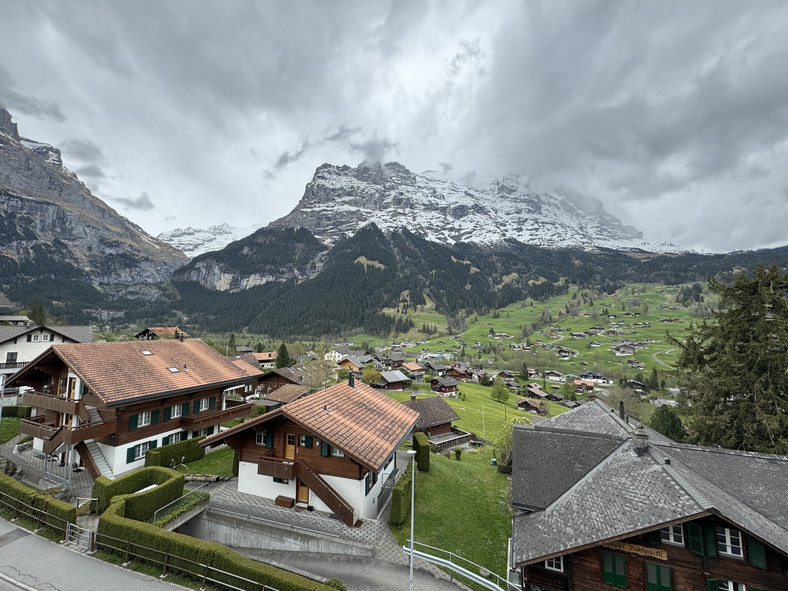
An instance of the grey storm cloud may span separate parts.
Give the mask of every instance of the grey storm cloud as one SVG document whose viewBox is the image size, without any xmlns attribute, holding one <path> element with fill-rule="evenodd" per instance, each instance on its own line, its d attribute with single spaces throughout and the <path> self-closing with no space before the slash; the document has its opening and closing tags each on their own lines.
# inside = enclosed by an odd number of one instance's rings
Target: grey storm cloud
<svg viewBox="0 0 788 591">
<path fill-rule="evenodd" d="M 0 101 L 12 112 L 40 117 L 58 121 L 65 121 L 65 117 L 62 112 L 60 106 L 54 101 L 39 98 L 32 95 L 23 93 L 16 90 L 13 78 L 6 68 L 0 63 Z"/>
<path fill-rule="evenodd" d="M 104 160 L 104 156 L 102 148 L 96 143 L 88 139 L 77 139 L 75 140 L 69 140 L 61 143 L 60 148 L 69 158 L 73 158 L 85 162 L 100 162 Z"/>
<path fill-rule="evenodd" d="M 143 192 L 136 198 L 115 198 L 114 201 L 121 204 L 126 208 L 134 210 L 145 211 L 151 211 L 156 207 L 147 193 Z"/>
</svg>

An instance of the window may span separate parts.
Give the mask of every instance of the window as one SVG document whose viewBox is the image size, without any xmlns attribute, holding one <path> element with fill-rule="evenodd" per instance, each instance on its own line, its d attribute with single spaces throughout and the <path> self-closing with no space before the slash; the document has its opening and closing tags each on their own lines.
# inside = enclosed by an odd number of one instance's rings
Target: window
<svg viewBox="0 0 788 591">
<path fill-rule="evenodd" d="M 6 355 L 6 363 L 17 363 L 18 352 L 8 352 Z"/>
<path fill-rule="evenodd" d="M 285 484 L 285 485 L 289 484 L 289 480 L 280 478 L 278 477 L 273 477 L 273 481 L 276 483 Z"/>
<path fill-rule="evenodd" d="M 137 426 L 140 427 L 146 426 L 151 424 L 151 411 L 145 411 L 137 415 L 138 419 L 137 422 Z"/>
<path fill-rule="evenodd" d="M 40 338 L 40 336 L 39 334 L 36 334 L 32 335 L 32 341 L 34 342 L 38 342 Z"/>
<path fill-rule="evenodd" d="M 172 373 L 179 373 L 180 370 L 176 367 L 169 367 L 166 369 Z"/>
<path fill-rule="evenodd" d="M 331 446 L 331 456 L 334 457 L 344 457 L 344 453 L 339 449 L 335 447 Z"/>
<path fill-rule="evenodd" d="M 41 341 L 49 341 L 50 339 L 50 335 L 48 334 L 42 334 L 41 337 Z"/>
<path fill-rule="evenodd" d="M 684 546 L 684 540 L 682 526 L 681 524 L 677 524 L 660 530 L 661 541 L 665 543 L 681 546 Z"/>
<path fill-rule="evenodd" d="M 149 350 L 142 350 L 141 353 L 145 356 L 151 356 L 154 354 Z"/>
<path fill-rule="evenodd" d="M 545 568 L 555 571 L 560 572 L 564 572 L 563 560 L 563 556 L 560 556 L 545 560 Z"/>
<path fill-rule="evenodd" d="M 661 564 L 645 562 L 646 574 L 646 591 L 672 591 L 672 577 L 671 568 Z"/>
<path fill-rule="evenodd" d="M 626 564 L 626 560 L 624 556 L 607 552 L 602 552 L 603 566 L 603 582 L 610 585 L 622 588 L 627 588 Z"/>
<path fill-rule="evenodd" d="M 134 459 L 137 460 L 144 458 L 146 454 L 150 447 L 149 442 L 144 442 L 135 446 L 134 447 Z"/>
<path fill-rule="evenodd" d="M 182 405 L 173 405 L 175 406 L 171 407 L 170 416 L 172 418 L 177 418 L 181 416 L 182 416 Z"/>
<path fill-rule="evenodd" d="M 266 430 L 256 431 L 256 444 L 261 445 L 269 449 L 273 448 L 273 431 Z"/>
<path fill-rule="evenodd" d="M 746 591 L 746 587 L 744 584 L 731 581 L 718 581 L 718 585 L 717 589 L 720 591 Z"/>
<path fill-rule="evenodd" d="M 718 551 L 721 555 L 743 558 L 743 553 L 741 535 L 739 531 L 734 529 L 723 527 L 716 527 L 717 537 L 717 543 Z"/>
<path fill-rule="evenodd" d="M 299 446 L 309 449 L 313 447 L 313 435 L 299 435 Z"/>
<path fill-rule="evenodd" d="M 209 409 L 209 400 L 208 398 L 204 398 L 199 401 L 199 406 L 198 410 L 200 411 L 204 411 Z"/>
</svg>

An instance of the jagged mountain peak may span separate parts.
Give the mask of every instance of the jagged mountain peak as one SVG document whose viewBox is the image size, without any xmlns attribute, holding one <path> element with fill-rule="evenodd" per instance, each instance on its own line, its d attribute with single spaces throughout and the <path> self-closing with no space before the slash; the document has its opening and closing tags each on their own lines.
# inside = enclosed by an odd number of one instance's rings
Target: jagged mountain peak
<svg viewBox="0 0 788 591">
<path fill-rule="evenodd" d="M 470 242 L 492 244 L 508 239 L 514 239 L 524 243 L 552 248 L 570 247 L 588 249 L 599 248 L 640 248 L 646 250 L 667 250 L 642 241 L 642 233 L 605 211 L 601 200 L 570 190 L 546 189 L 538 180 L 527 177 L 501 177 L 465 184 L 433 170 L 419 175 L 397 162 L 366 161 L 355 167 L 324 164 L 318 167 L 301 200 L 291 213 L 274 222 L 271 226 L 306 227 L 326 244 L 333 244 L 339 239 L 349 236 L 366 223 L 373 222 L 386 233 L 404 227 L 429 240 L 443 243 Z"/>
</svg>

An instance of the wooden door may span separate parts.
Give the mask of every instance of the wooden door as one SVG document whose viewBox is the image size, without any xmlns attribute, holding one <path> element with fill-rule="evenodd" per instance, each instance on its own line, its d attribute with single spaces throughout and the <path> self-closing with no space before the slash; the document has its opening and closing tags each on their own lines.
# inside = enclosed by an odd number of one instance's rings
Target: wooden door
<svg viewBox="0 0 788 591">
<path fill-rule="evenodd" d="M 297 481 L 297 492 L 296 501 L 300 503 L 304 503 L 309 504 L 309 489 L 299 478 Z"/>
<path fill-rule="evenodd" d="M 291 460 L 295 458 L 296 435 L 291 433 L 286 434 L 285 459 Z"/>
</svg>

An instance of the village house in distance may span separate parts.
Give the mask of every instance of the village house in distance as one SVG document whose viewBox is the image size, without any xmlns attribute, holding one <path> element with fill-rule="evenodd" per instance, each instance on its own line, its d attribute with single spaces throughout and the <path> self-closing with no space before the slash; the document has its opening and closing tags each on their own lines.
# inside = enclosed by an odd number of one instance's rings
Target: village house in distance
<svg viewBox="0 0 788 591">
<path fill-rule="evenodd" d="M 234 449 L 238 457 L 238 491 L 277 501 L 280 506 L 291 507 L 298 504 L 335 514 L 345 525 L 352 526 L 362 519 L 377 518 L 387 499 L 382 493 L 396 469 L 396 450 L 411 432 L 419 416 L 417 412 L 362 383 L 355 381 L 351 374 L 350 379 L 309 396 L 301 398 L 201 441 L 200 445 L 206 447 L 225 443 Z"/>
<path fill-rule="evenodd" d="M 53 345 L 9 379 L 10 385 L 32 388 L 23 394 L 24 403 L 33 407 L 33 417 L 21 421 L 21 434 L 32 436 L 34 448 L 47 456 L 56 457 L 65 468 L 62 475 L 68 480 L 71 466 L 84 466 L 93 478 L 103 475 L 111 478 L 143 466 L 148 449 L 215 432 L 224 421 L 248 415 L 253 405 L 245 404 L 225 410 L 225 395 L 235 390 L 243 391 L 253 386 L 262 372 L 253 368 L 241 368 L 199 340 L 139 340 L 126 342 Z"/>
<path fill-rule="evenodd" d="M 616 589 L 655 591 L 774 591 L 788 589 L 788 457 L 692 445 L 679 444 L 626 418 L 622 407 L 617 413 L 597 400 L 532 426 L 514 426 L 513 440 L 512 502 L 514 510 L 511 564 L 521 573 L 522 589 L 537 591 L 612 591 Z"/>
</svg>

